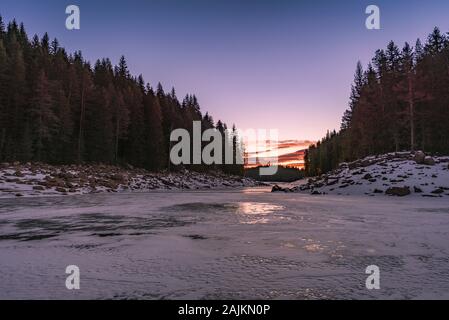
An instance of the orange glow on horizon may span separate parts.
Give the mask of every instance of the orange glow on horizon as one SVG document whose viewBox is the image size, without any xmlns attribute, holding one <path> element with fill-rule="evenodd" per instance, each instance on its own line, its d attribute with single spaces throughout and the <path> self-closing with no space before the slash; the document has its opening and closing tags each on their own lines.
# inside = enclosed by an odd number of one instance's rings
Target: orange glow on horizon
<svg viewBox="0 0 449 320">
<path fill-rule="evenodd" d="M 262 145 L 255 146 L 255 144 L 251 144 L 248 149 L 251 150 L 245 156 L 245 168 L 252 168 L 262 166 L 273 165 L 303 169 L 304 167 L 304 160 L 305 150 L 315 142 L 310 141 L 286 140 L 285 141 L 273 142 L 267 142 L 266 145 L 260 146 Z"/>
</svg>

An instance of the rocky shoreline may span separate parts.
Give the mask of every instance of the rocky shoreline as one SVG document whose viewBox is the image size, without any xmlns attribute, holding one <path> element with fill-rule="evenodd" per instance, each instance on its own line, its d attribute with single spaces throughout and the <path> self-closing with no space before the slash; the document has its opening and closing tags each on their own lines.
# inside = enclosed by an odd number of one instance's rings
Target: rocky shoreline
<svg viewBox="0 0 449 320">
<path fill-rule="evenodd" d="M 338 195 L 353 195 L 360 194 L 372 196 L 381 195 L 402 197 L 412 195 L 433 198 L 449 197 L 449 157 L 425 155 L 422 151 L 416 152 L 400 152 L 368 157 L 349 163 L 342 163 L 339 168 L 323 175 L 309 179 L 298 185 L 291 188 L 285 188 L 278 185 L 273 186 L 272 192 L 300 192 L 315 195 L 333 194 Z"/>
<path fill-rule="evenodd" d="M 107 165 L 66 165 L 56 166 L 38 163 L 1 163 L 0 168 L 0 198 L 58 195 L 65 195 L 88 194 L 106 192 L 142 192 L 154 190 L 197 190 L 231 188 L 260 186 L 260 183 L 248 178 L 226 175 L 220 172 L 199 173 L 185 170 L 178 172 L 160 172 L 156 173 L 141 169 L 137 169 L 130 166 L 126 168 Z"/>
</svg>

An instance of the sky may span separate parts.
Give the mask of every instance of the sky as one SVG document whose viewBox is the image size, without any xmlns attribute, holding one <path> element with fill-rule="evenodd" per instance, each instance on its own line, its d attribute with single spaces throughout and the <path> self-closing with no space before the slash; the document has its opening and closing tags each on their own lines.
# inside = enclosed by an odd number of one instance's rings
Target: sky
<svg viewBox="0 0 449 320">
<path fill-rule="evenodd" d="M 160 80 L 167 92 L 174 86 L 180 99 L 188 92 L 198 96 L 203 112 L 208 111 L 216 120 L 221 119 L 230 126 L 234 123 L 241 129 L 277 129 L 281 140 L 314 141 L 324 136 L 327 130 L 339 129 L 342 114 L 347 107 L 355 67 L 358 59 L 366 66 L 377 49 L 384 48 L 391 39 L 402 46 L 405 41 L 414 44 L 418 37 L 425 39 L 436 25 L 444 32 L 449 31 L 449 0 L 370 1 L 348 0 L 343 1 L 259 0 L 131 0 L 124 1 L 86 0 L 61 1 L 1 0 L 0 13 L 7 22 L 14 18 L 24 23 L 30 36 L 48 31 L 51 38 L 56 37 L 69 52 L 81 50 L 85 58 L 93 62 L 98 58 L 109 57 L 116 64 L 121 54 L 125 55 L 132 74 L 141 74 L 154 87 Z M 72 4 L 79 5 L 81 13 L 81 29 L 70 31 L 65 28 L 65 8 Z M 366 7 L 371 4 L 378 5 L 381 15 L 381 30 L 369 30 L 365 28 Z"/>
</svg>

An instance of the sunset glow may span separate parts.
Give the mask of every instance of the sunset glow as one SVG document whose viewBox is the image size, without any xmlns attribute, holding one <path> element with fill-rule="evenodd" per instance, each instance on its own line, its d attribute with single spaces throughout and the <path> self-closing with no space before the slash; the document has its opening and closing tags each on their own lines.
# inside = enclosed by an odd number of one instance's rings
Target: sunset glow
<svg viewBox="0 0 449 320">
<path fill-rule="evenodd" d="M 246 168 L 251 168 L 263 165 L 276 165 L 304 169 L 304 154 L 306 149 L 315 142 L 310 141 L 292 140 L 284 140 L 276 142 L 272 141 L 267 141 L 264 143 L 247 142 L 246 163 Z"/>
</svg>

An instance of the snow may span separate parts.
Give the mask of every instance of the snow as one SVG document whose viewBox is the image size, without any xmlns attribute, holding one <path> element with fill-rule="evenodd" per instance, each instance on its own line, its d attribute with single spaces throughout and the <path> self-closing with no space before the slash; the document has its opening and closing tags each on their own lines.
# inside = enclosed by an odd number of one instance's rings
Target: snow
<svg viewBox="0 0 449 320">
<path fill-rule="evenodd" d="M 270 188 L 252 188 L 243 190 L 169 191 L 106 193 L 64 197 L 21 197 L 0 200 L 0 299 L 214 299 L 396 299 L 449 298 L 449 197 L 436 198 L 410 197 L 367 197 L 363 195 L 338 196 L 330 194 L 324 197 L 298 193 L 270 193 Z M 82 289 L 70 291 L 65 288 L 65 267 L 74 264 L 80 267 Z M 365 268 L 370 265 L 378 265 L 381 273 L 381 290 L 367 290 Z"/>
<path fill-rule="evenodd" d="M 0 198 L 33 197 L 63 195 L 76 195 L 97 193 L 136 192 L 147 192 L 151 190 L 183 190 L 216 189 L 249 187 L 261 184 L 251 179 L 234 176 L 225 175 L 219 172 L 201 173 L 184 170 L 172 173 L 162 172 L 158 173 L 150 172 L 140 169 L 125 169 L 113 166 L 99 165 L 93 166 L 89 165 L 81 166 L 53 166 L 42 164 L 0 164 Z"/>
<path fill-rule="evenodd" d="M 435 165 L 418 164 L 413 158 L 412 154 L 403 152 L 384 155 L 376 157 L 368 157 L 352 164 L 343 163 L 339 169 L 319 177 L 313 178 L 309 181 L 303 181 L 295 187 L 289 189 L 289 191 L 303 192 L 319 194 L 352 195 L 365 195 L 381 197 L 385 196 L 386 192 L 389 188 L 396 187 L 402 188 L 407 187 L 410 189 L 410 196 L 419 197 L 445 197 L 449 196 L 449 157 L 434 157 Z"/>
</svg>

